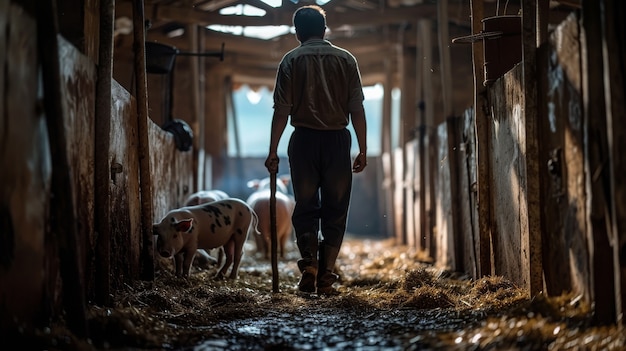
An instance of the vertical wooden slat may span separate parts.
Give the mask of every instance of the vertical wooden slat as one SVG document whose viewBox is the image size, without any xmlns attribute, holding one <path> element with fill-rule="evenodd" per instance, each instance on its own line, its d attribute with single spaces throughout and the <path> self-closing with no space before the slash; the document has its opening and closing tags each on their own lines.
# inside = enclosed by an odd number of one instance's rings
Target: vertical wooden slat
<svg viewBox="0 0 626 351">
<path fill-rule="evenodd" d="M 610 166 L 608 156 L 607 132 L 603 74 L 601 19 L 601 12 L 600 3 L 594 0 L 583 0 L 582 23 L 582 74 L 585 150 L 588 223 L 587 233 L 591 247 L 592 290 L 594 305 L 594 321 L 598 324 L 610 324 L 616 322 L 613 250 L 610 246 L 614 240 L 607 224 L 611 222 L 609 204 L 611 191 L 610 186 Z"/>
<path fill-rule="evenodd" d="M 205 71 L 206 59 L 202 56 L 198 56 L 198 88 L 197 117 L 198 125 L 197 130 L 198 134 L 195 138 L 197 143 L 197 175 L 196 190 L 208 189 L 213 185 L 207 181 L 206 174 L 206 168 L 207 162 L 205 154 L 205 126 L 206 122 L 205 107 L 205 92 L 206 88 Z M 198 33 L 198 48 L 199 52 L 204 52 L 205 48 L 205 33 L 206 29 L 202 28 Z"/>
<path fill-rule="evenodd" d="M 204 119 L 201 113 L 200 100 L 200 81 L 199 66 L 204 63 L 202 56 L 189 56 L 189 65 L 188 78 L 191 83 L 191 93 L 193 113 L 191 124 L 194 134 L 194 138 L 193 142 L 195 147 L 194 152 L 199 149 L 199 143 L 198 136 L 202 133 L 199 133 L 200 119 Z M 188 37 L 189 47 L 192 53 L 199 53 L 199 43 L 198 36 L 200 31 L 198 26 L 194 24 L 188 24 L 185 32 L 189 33 Z M 204 185 L 200 185 L 201 181 L 198 172 L 193 172 L 193 178 L 194 180 L 192 184 L 197 189 L 190 189 L 191 192 L 202 189 Z M 194 170 L 200 169 L 197 165 L 199 158 L 194 156 Z"/>
<path fill-rule="evenodd" d="M 94 218 L 95 230 L 98 234 L 96 246 L 96 288 L 95 294 L 97 304 L 111 305 L 110 291 L 111 287 L 110 270 L 111 231 L 110 222 L 111 205 L 110 196 L 110 168 L 109 164 L 112 103 L 112 94 L 111 87 L 113 67 L 114 0 L 100 0 L 100 41 L 96 89 L 95 144 L 95 156 L 94 171 L 95 175 L 94 204 Z"/>
<path fill-rule="evenodd" d="M 437 2 L 438 10 L 438 30 L 440 61 L 442 98 L 443 106 L 443 117 L 446 119 L 452 116 L 452 83 L 451 71 L 450 44 L 448 25 L 448 0 L 440 0 Z"/>
<path fill-rule="evenodd" d="M 384 212 L 386 216 L 385 227 L 388 235 L 394 234 L 393 220 L 395 211 L 393 207 L 392 196 L 393 192 L 392 175 L 391 171 L 393 166 L 391 156 L 392 143 L 391 136 L 391 105 L 392 107 L 391 91 L 393 87 L 392 73 L 393 69 L 392 57 L 387 56 L 384 61 L 385 76 L 386 78 L 384 83 L 385 89 L 383 100 L 382 122 L 381 125 L 381 148 L 382 170 L 383 174 L 382 179 L 382 189 L 381 193 L 384 205 Z M 395 54 L 398 56 L 402 53 L 399 47 Z M 385 31 L 385 35 L 388 35 L 388 31 Z M 398 43 L 399 46 L 403 44 Z"/>
<path fill-rule="evenodd" d="M 86 296 L 83 267 L 81 263 L 82 250 L 78 242 L 78 233 L 75 202 L 72 193 L 72 178 L 69 172 L 70 166 L 67 154 L 67 148 L 64 118 L 64 97 L 62 92 L 59 54 L 57 13 L 55 0 L 39 2 L 37 8 L 38 47 L 42 68 L 44 99 L 44 106 L 47 120 L 53 166 L 51 185 L 52 193 L 50 207 L 50 231 L 58 242 L 61 273 L 63 284 L 63 300 L 66 307 L 68 325 L 75 334 L 82 337 L 88 335 L 88 329 L 86 315 Z"/>
<path fill-rule="evenodd" d="M 135 76 L 137 107 L 139 158 L 139 169 L 141 201 L 141 217 L 143 242 L 144 246 L 142 252 L 142 279 L 147 280 L 154 280 L 154 255 L 152 231 L 152 185 L 150 169 L 148 125 L 149 120 L 148 111 L 147 84 L 146 69 L 145 46 L 145 31 L 144 8 L 143 0 L 133 0 L 133 29 L 134 41 L 133 46 L 134 52 Z"/>
<path fill-rule="evenodd" d="M 487 106 L 485 87 L 483 85 L 484 70 L 483 41 L 475 41 L 472 46 L 474 73 L 474 104 L 477 157 L 476 155 L 477 174 L 478 214 L 477 229 L 479 244 L 478 275 L 483 276 L 490 275 L 492 271 L 491 246 L 491 192 L 489 184 L 490 175 L 489 126 L 490 121 L 486 118 Z M 484 0 L 471 0 L 472 33 L 479 33 L 482 29 L 482 20 L 484 16 Z"/>
<path fill-rule="evenodd" d="M 626 96 L 624 71 L 626 73 L 626 41 L 624 37 L 626 33 L 626 23 L 622 17 L 626 10 L 626 2 L 606 0 L 602 2 L 604 8 L 603 28 L 604 45 L 604 67 L 605 93 L 607 105 L 607 126 L 611 167 L 611 187 L 614 195 L 612 205 L 613 221 L 611 225 L 612 230 L 617 236 L 617 244 L 612 247 L 617 258 L 616 263 L 616 278 L 621 284 L 616 287 L 616 309 L 618 313 L 617 323 L 623 324 L 626 311 L 626 184 L 623 180 L 626 173 L 626 148 L 626 122 L 623 118 L 626 114 L 625 102 Z"/>
<path fill-rule="evenodd" d="M 520 146 L 525 145 L 525 161 L 522 165 L 525 169 L 525 182 L 522 186 L 526 193 L 526 201 L 520 201 L 520 210 L 525 211 L 527 215 L 527 227 L 521 231 L 521 262 L 527 262 L 529 266 L 528 287 L 531 296 L 535 296 L 543 290 L 543 280 L 541 246 L 541 212 L 540 193 L 538 129 L 537 81 L 536 68 L 537 63 L 536 52 L 538 39 L 536 30 L 537 26 L 537 0 L 523 0 L 522 5 L 522 51 L 524 105 L 523 117 L 525 129 L 521 131 Z"/>
<path fill-rule="evenodd" d="M 434 118 L 433 68 L 432 20 L 426 19 L 420 19 L 418 22 L 418 31 L 422 48 L 421 58 L 422 64 L 422 69 L 421 73 L 423 98 L 419 106 L 422 112 L 421 138 L 420 151 L 420 163 L 421 167 L 420 174 L 421 181 L 420 188 L 420 197 L 423 208 L 422 215 L 424 247 L 433 257 L 436 253 L 436 244 L 433 231 L 434 221 L 434 171 L 432 162 L 436 151 L 434 140 L 435 131 Z"/>
</svg>

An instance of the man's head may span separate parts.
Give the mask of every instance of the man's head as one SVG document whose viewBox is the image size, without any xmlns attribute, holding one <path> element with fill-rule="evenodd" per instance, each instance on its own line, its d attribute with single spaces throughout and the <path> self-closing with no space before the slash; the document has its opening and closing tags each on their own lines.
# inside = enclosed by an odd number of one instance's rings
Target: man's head
<svg viewBox="0 0 626 351">
<path fill-rule="evenodd" d="M 326 22 L 325 11 L 320 7 L 316 5 L 310 5 L 304 6 L 296 10 L 293 16 L 293 23 L 295 27 L 297 36 L 300 42 L 304 42 L 309 39 L 314 38 L 324 38 L 324 34 L 326 29 Z"/>
</svg>

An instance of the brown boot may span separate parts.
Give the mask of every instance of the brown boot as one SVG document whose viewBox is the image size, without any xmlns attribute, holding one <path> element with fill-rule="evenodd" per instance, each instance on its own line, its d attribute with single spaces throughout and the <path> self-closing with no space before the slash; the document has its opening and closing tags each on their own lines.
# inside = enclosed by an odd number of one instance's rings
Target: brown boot
<svg viewBox="0 0 626 351">
<path fill-rule="evenodd" d="M 312 293 L 316 292 L 316 284 L 318 268 L 318 238 L 317 233 L 310 233 L 308 232 L 297 235 L 297 244 L 302 258 L 297 263 L 299 269 L 302 274 L 302 276 L 298 284 L 298 289 L 303 292 Z"/>
<path fill-rule="evenodd" d="M 333 273 L 334 266 L 339 253 L 339 248 L 330 246 L 322 242 L 319 247 L 319 272 L 317 278 L 317 291 L 318 295 L 336 295 L 340 293 L 332 286 L 340 279 L 338 275 Z"/>
<path fill-rule="evenodd" d="M 303 292 L 312 293 L 316 291 L 317 269 L 311 266 L 302 268 L 302 275 L 300 280 L 298 284 L 298 289 Z"/>
<path fill-rule="evenodd" d="M 339 291 L 333 287 L 333 284 L 338 281 L 338 275 L 331 272 L 326 271 L 325 273 L 320 276 L 317 280 L 317 295 L 338 295 Z"/>
</svg>

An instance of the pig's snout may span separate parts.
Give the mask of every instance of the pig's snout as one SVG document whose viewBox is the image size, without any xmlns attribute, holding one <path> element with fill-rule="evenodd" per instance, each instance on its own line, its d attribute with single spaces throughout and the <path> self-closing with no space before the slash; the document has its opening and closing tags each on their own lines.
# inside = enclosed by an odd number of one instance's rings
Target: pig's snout
<svg viewBox="0 0 626 351">
<path fill-rule="evenodd" d="M 156 239 L 156 243 L 157 251 L 162 257 L 167 258 L 171 257 L 172 255 L 170 251 L 165 247 L 164 246 L 163 239 L 159 236 L 157 234 Z"/>
</svg>

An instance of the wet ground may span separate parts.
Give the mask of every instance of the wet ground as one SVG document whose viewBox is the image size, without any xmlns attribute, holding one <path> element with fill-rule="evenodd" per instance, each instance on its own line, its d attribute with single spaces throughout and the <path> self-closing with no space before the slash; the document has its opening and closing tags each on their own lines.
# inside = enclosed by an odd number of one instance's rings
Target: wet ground
<svg viewBox="0 0 626 351">
<path fill-rule="evenodd" d="M 588 307 L 575 296 L 546 297 L 540 295 L 531 300 L 525 292 L 501 277 L 487 277 L 474 281 L 454 273 L 434 268 L 427 259 L 407 248 L 394 246 L 391 240 L 348 239 L 344 244 L 337 265 L 341 278 L 340 295 L 327 297 L 299 293 L 295 288 L 299 277 L 296 267 L 297 254 L 292 245 L 286 257 L 278 262 L 279 292 L 273 292 L 273 278 L 270 261 L 255 255 L 253 242 L 246 245 L 246 253 L 237 280 L 214 281 L 213 277 L 217 270 L 215 266 L 196 267 L 188 279 L 173 277 L 169 262 L 160 262 L 155 282 L 137 282 L 116 295 L 114 309 L 90 305 L 90 322 L 91 340 L 78 340 L 59 323 L 28 337 L 35 348 L 66 350 L 401 350 L 626 350 L 625 330 L 616 326 L 596 327 L 592 325 Z"/>
</svg>

